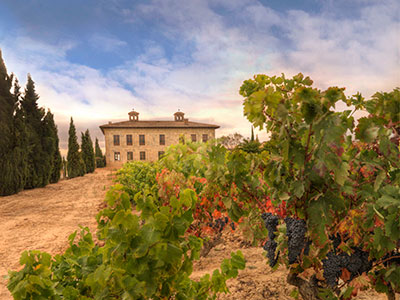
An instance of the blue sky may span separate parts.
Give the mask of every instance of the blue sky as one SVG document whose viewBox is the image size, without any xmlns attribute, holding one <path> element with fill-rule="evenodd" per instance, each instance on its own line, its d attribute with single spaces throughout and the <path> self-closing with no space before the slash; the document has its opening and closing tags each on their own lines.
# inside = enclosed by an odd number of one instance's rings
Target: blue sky
<svg viewBox="0 0 400 300">
<path fill-rule="evenodd" d="M 242 99 L 237 92 L 243 81 L 258 73 L 277 75 L 283 72 L 289 77 L 299 72 L 311 76 L 317 87 L 344 86 L 348 95 L 359 91 L 367 97 L 377 91 L 388 91 L 400 85 L 400 1 L 338 0 L 271 1 L 265 0 L 169 0 L 139 1 L 105 0 L 2 0 L 0 6 L 0 45 L 8 70 L 15 73 L 23 85 L 26 80 L 26 74 L 31 73 L 40 95 L 39 104 L 51 109 L 55 114 L 62 142 L 60 147 L 65 148 L 69 119 L 72 115 L 79 131 L 89 128 L 93 135 L 104 140 L 98 126 L 109 121 L 125 120 L 129 111 L 133 108 L 140 112 L 140 119 L 172 119 L 172 114 L 180 108 L 190 120 L 220 124 L 217 135 L 239 132 L 246 136 L 250 135 L 250 125 L 242 115 Z M 266 134 L 262 131 L 259 136 L 264 139 Z"/>
</svg>

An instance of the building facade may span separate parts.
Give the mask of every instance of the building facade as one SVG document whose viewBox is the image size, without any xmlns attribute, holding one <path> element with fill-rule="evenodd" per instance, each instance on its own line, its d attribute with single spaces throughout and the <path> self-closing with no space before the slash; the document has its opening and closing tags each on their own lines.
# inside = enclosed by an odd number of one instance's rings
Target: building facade
<svg viewBox="0 0 400 300">
<path fill-rule="evenodd" d="M 195 122 L 192 122 L 185 118 L 183 112 L 175 112 L 173 121 L 139 121 L 139 112 L 131 111 L 129 114 L 129 120 L 120 122 L 110 122 L 100 127 L 105 137 L 105 153 L 107 166 L 116 167 L 121 167 L 123 163 L 136 160 L 147 161 L 153 161 L 157 160 L 163 155 L 166 148 L 171 145 L 179 143 L 182 138 L 187 141 L 200 142 L 204 142 L 215 138 L 215 130 L 220 126 Z"/>
</svg>

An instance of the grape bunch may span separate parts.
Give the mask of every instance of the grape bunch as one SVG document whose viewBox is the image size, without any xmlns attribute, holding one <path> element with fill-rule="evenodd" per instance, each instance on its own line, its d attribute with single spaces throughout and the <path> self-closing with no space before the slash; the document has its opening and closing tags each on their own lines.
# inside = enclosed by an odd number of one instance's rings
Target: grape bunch
<svg viewBox="0 0 400 300">
<path fill-rule="evenodd" d="M 305 221 L 300 219 L 296 219 L 287 217 L 285 219 L 287 230 L 286 234 L 288 238 L 288 254 L 289 264 L 295 263 L 300 255 L 303 249 L 308 245 L 309 250 L 309 243 L 305 236 L 307 230 Z"/>
<path fill-rule="evenodd" d="M 214 220 L 216 221 L 208 223 L 208 226 L 215 230 L 217 232 L 222 232 L 225 227 L 229 222 L 229 218 L 227 217 L 224 217 L 220 218 Z M 234 228 L 234 224 L 232 222 L 230 225 L 232 229 L 232 223 Z"/>
<path fill-rule="evenodd" d="M 337 255 L 332 252 L 329 252 L 326 256 L 326 258 L 322 260 L 323 266 L 323 275 L 325 279 L 327 284 L 332 287 L 335 287 L 337 284 L 339 276 L 340 277 L 342 270 L 342 257 L 341 257 Z"/>
<path fill-rule="evenodd" d="M 279 252 L 275 257 L 275 254 L 277 246 L 277 242 L 273 240 L 267 240 L 264 245 L 263 248 L 267 253 L 267 257 L 271 268 L 275 266 L 277 262 L 279 257 Z"/>
<path fill-rule="evenodd" d="M 277 227 L 279 223 L 279 220 L 277 216 L 270 213 L 263 213 L 261 216 L 264 221 L 264 224 L 265 226 L 268 231 L 268 237 L 270 240 L 274 240 L 276 236 L 275 233 L 277 231 Z"/>
<path fill-rule="evenodd" d="M 368 252 L 362 251 L 360 248 L 356 247 L 354 249 L 353 247 L 354 252 L 353 254 L 349 256 L 346 254 L 344 254 L 345 258 L 347 255 L 348 259 L 345 260 L 345 262 L 344 267 L 348 269 L 351 273 L 351 279 L 365 272 L 367 272 L 366 273 L 372 269 L 372 263 L 373 262 L 369 261 L 369 256 Z"/>
<path fill-rule="evenodd" d="M 352 247 L 354 252 L 350 255 L 345 253 L 335 254 L 336 251 L 327 253 L 326 259 L 322 259 L 323 267 L 323 274 L 327 284 L 333 287 L 337 285 L 338 278 L 340 277 L 343 268 L 346 268 L 350 273 L 350 280 L 359 275 L 365 272 L 369 272 L 372 268 L 372 261 L 369 260 L 369 256 L 367 252 L 363 251 L 357 247 Z"/>
<path fill-rule="evenodd" d="M 275 232 L 277 231 L 277 227 L 279 223 L 279 220 L 277 216 L 273 215 L 270 213 L 263 213 L 261 216 L 264 221 L 265 226 L 268 231 L 268 239 L 264 245 L 263 248 L 267 253 L 267 259 L 268 257 L 270 267 L 274 267 L 275 266 L 277 262 L 279 257 L 279 252 L 275 257 L 276 247 L 277 249 L 277 244 L 274 240 L 276 236 Z"/>
</svg>

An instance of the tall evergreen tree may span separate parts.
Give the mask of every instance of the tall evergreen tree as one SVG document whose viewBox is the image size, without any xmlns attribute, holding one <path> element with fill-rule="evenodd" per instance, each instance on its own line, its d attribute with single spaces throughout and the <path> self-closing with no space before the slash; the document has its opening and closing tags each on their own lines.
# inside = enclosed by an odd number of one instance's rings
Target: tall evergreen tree
<svg viewBox="0 0 400 300">
<path fill-rule="evenodd" d="M 90 136 L 89 130 L 87 129 L 85 133 L 82 133 L 82 135 L 81 140 L 82 138 L 81 146 L 83 159 L 85 163 L 86 169 L 86 173 L 90 173 L 94 172 L 95 168 L 95 158 L 93 146 L 93 143 Z"/>
<path fill-rule="evenodd" d="M 67 157 L 67 168 L 68 178 L 72 178 L 80 176 L 83 176 L 86 172 L 85 168 L 85 164 L 83 160 L 81 152 L 79 150 L 79 145 L 77 140 L 76 131 L 75 125 L 74 125 L 72 117 L 71 118 L 69 130 L 68 150 Z"/>
<path fill-rule="evenodd" d="M 48 170 L 45 175 L 46 184 L 50 182 L 51 183 L 59 182 L 58 181 L 60 177 L 61 163 L 61 156 L 59 150 L 59 143 L 57 127 L 54 121 L 54 116 L 49 110 L 43 120 L 42 142 L 47 157 L 43 160 L 47 168 L 48 165 Z"/>
<path fill-rule="evenodd" d="M 1 134 L 0 143 L 0 195 L 7 195 L 15 193 L 14 181 L 15 177 L 15 164 L 13 147 L 14 143 L 14 118 L 13 118 L 15 106 L 15 97 L 12 95 L 11 90 L 13 79 L 13 75 L 8 75 L 7 70 L 0 50 L 0 130 Z"/>
<path fill-rule="evenodd" d="M 45 167 L 43 177 L 43 185 L 47 185 L 50 181 L 50 178 L 53 170 L 54 160 L 54 155 L 56 151 L 56 137 L 54 131 L 54 127 L 55 127 L 53 114 L 49 110 L 45 116 L 42 122 L 41 138 L 43 149 L 45 154 L 42 158 L 42 163 Z"/>
<path fill-rule="evenodd" d="M 64 155 L 62 158 L 62 167 L 63 175 L 63 179 L 66 179 L 67 177 L 67 160 L 66 162 Z"/>
<path fill-rule="evenodd" d="M 63 166 L 62 164 L 62 160 L 59 148 L 59 142 L 58 131 L 57 127 L 54 122 L 54 118 L 53 120 L 52 127 L 55 137 L 55 145 L 56 151 L 54 152 L 53 163 L 53 167 L 52 172 L 50 178 L 50 183 L 55 183 L 59 181 L 60 180 L 61 172 Z"/>
<path fill-rule="evenodd" d="M 27 175 L 28 144 L 28 134 L 23 110 L 20 104 L 20 95 L 21 97 L 20 87 L 17 79 L 15 79 L 14 86 L 14 101 L 15 105 L 14 122 L 14 126 L 13 147 L 15 167 L 14 172 L 14 177 L 13 184 L 15 188 L 15 192 L 21 191 L 24 188 Z"/>
<path fill-rule="evenodd" d="M 105 158 L 102 153 L 102 151 L 99 145 L 98 139 L 96 137 L 95 144 L 95 155 L 96 167 L 99 168 L 105 167 Z"/>
<path fill-rule="evenodd" d="M 28 135 L 28 156 L 27 175 L 25 183 L 25 188 L 28 189 L 45 186 L 47 183 L 46 181 L 48 170 L 47 156 L 44 150 L 42 143 L 43 131 L 42 120 L 45 114 L 44 109 L 38 107 L 38 102 L 39 96 L 36 92 L 34 82 L 29 73 L 24 96 L 22 99 L 21 103 L 25 116 Z"/>
</svg>

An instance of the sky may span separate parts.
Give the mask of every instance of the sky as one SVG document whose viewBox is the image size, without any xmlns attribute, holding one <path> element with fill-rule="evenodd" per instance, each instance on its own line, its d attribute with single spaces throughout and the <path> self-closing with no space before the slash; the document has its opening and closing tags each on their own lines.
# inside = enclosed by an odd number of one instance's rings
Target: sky
<svg viewBox="0 0 400 300">
<path fill-rule="evenodd" d="M 141 120 L 172 120 L 174 112 L 180 109 L 189 120 L 220 125 L 217 136 L 238 132 L 245 136 L 250 136 L 251 125 L 243 115 L 243 99 L 238 92 L 243 81 L 259 74 L 292 76 L 300 72 L 312 78 L 316 87 L 323 89 L 333 86 L 346 87 L 347 96 L 360 92 L 367 98 L 378 91 L 390 91 L 400 86 L 400 1 L 394 0 L 288 0 L 114 0 L 1 0 L 0 5 L 0 46 L 8 71 L 15 73 L 22 86 L 26 83 L 27 73 L 31 74 L 40 97 L 39 105 L 54 112 L 59 132 L 61 149 L 67 149 L 69 119 L 73 117 L 78 132 L 89 129 L 93 139 L 97 138 L 104 147 L 104 137 L 98 126 L 113 121 L 128 120 L 128 112 L 134 109 L 139 112 Z M 255 131 L 261 140 L 267 137 L 266 132 Z"/>
</svg>

